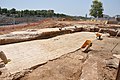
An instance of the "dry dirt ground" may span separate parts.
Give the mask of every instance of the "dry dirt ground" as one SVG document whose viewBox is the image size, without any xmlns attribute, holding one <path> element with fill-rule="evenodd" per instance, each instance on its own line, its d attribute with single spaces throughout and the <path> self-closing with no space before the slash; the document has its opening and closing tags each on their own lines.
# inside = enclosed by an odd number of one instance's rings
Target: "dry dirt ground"
<svg viewBox="0 0 120 80">
<path fill-rule="evenodd" d="M 66 54 L 66 53 L 59 57 L 54 59 L 52 59 L 43 64 L 37 66 L 30 69 L 31 70 L 26 70 L 26 72 L 22 72 L 12 75 L 6 75 L 6 77 L 1 75 L 1 80 L 7 79 L 10 80 L 10 79 L 17 80 L 115 80 L 117 72 L 118 62 L 119 64 L 119 58 L 115 58 L 120 56 L 120 44 L 118 44 L 116 48 L 111 52 L 112 48 L 120 41 L 120 38 L 107 37 L 105 34 L 103 37 L 103 40 L 93 40 L 93 44 L 88 53 L 85 53 L 80 50 L 73 50 L 73 51 Z M 80 36 L 79 32 L 77 33 L 64 35 L 53 38 L 51 38 L 51 41 L 52 43 L 59 42 L 62 44 L 60 45 L 68 45 L 68 48 L 72 47 L 72 45 L 75 46 L 74 44 L 78 44 L 76 40 L 79 40 Z M 50 44 L 48 48 L 46 45 L 47 50 L 51 50 L 53 46 L 51 47 L 50 48 Z M 90 34 L 85 34 L 84 37 L 89 35 Z M 58 47 L 57 43 L 54 46 Z M 71 39 L 70 41 L 69 43 L 69 39 Z M 59 51 L 58 53 L 55 54 L 59 54 Z M 115 55 L 116 57 L 112 56 Z M 34 40 L 33 43 L 35 43 Z M 65 43 L 62 42 L 66 41 L 65 42 Z M 22 63 L 21 66 L 23 66 Z M 62 41 L 61 39 L 62 37 Z M 27 42 L 26 44 L 28 44 Z M 62 47 L 61 49 L 63 49 Z"/>
<path fill-rule="evenodd" d="M 42 20 L 35 23 L 30 23 L 33 25 L 27 24 L 23 24 L 19 25 L 21 24 L 16 25 L 4 26 L 0 27 L 0 35 L 10 33 L 11 32 L 24 30 L 31 29 L 37 29 L 50 28 L 60 27 L 64 27 L 72 25 L 72 24 L 76 22 L 69 22 L 71 23 L 65 22 L 60 22 L 54 19 L 51 19 L 47 18 L 49 19 L 44 19 Z M 37 25 L 35 24 L 37 23 Z"/>
<path fill-rule="evenodd" d="M 77 50 L 86 39 L 95 39 L 95 36 L 92 35 L 95 33 L 90 33 L 81 35 L 81 32 L 76 33 L 63 35 L 48 39 L 44 40 L 38 40 L 26 42 L 12 44 L 0 46 L 0 49 L 4 51 L 8 56 L 9 59 L 11 56 L 11 62 L 1 69 L 0 70 L 3 73 L 0 73 L 0 80 L 115 80 L 117 72 L 118 65 L 120 57 L 120 38 L 111 37 L 107 37 L 106 35 L 103 36 L 103 40 L 93 40 L 93 44 L 88 53 L 85 53 L 80 50 Z M 42 59 L 46 61 L 44 62 L 46 63 L 36 66 L 33 65 L 39 64 L 38 63 L 42 62 Z M 10 71 L 14 73 L 14 71 L 18 71 L 16 70 L 20 71 L 20 72 L 10 75 L 12 74 L 8 72 Z M 112 52 L 111 51 L 117 43 L 119 43 Z M 40 56 L 39 58 L 39 52 L 41 53 L 42 57 Z M 54 57 L 48 57 L 52 55 L 53 56 L 54 54 Z M 29 58 L 24 56 L 28 56 L 29 54 Z M 21 70 L 25 68 L 25 70 L 21 71 Z M 33 56 L 34 54 L 38 56 Z M 30 68 L 32 66 L 35 66 L 34 67 Z M 22 60 L 19 58 L 23 58 Z M 41 52 L 42 50 L 43 52 L 43 53 Z M 28 52 L 27 53 L 27 54 L 24 53 Z M 42 54 L 45 53 L 45 55 Z M 15 57 L 13 55 L 14 53 Z M 48 55 L 47 57 L 45 56 Z"/>
<path fill-rule="evenodd" d="M 91 51 L 87 52 L 89 53 L 84 53 L 80 50 L 66 54 L 57 59 L 49 61 L 46 64 L 39 66 L 36 68 L 31 72 L 25 75 L 24 76 L 24 77 L 17 79 L 20 80 L 115 80 L 116 77 L 118 64 L 119 60 L 113 56 L 113 54 L 120 55 L 120 44 L 112 51 L 114 52 L 109 51 L 115 46 L 116 43 L 120 41 L 120 38 L 110 38 L 104 37 L 103 40 L 99 41 L 99 40 L 93 42 L 93 46 L 91 47 Z"/>
</svg>

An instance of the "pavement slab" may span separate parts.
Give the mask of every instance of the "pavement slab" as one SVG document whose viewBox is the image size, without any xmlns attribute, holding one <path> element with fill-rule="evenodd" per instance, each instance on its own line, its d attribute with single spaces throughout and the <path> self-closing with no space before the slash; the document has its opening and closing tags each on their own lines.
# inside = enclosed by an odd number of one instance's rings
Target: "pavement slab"
<svg viewBox="0 0 120 80">
<path fill-rule="evenodd" d="M 80 47 L 85 41 L 85 40 L 89 39 L 90 40 L 94 40 L 95 38 L 95 33 L 87 32 L 79 32 L 75 33 L 62 35 L 55 37 L 47 39 L 37 40 L 30 41 L 18 43 L 10 44 L 6 45 L 2 45 L 0 46 L 0 50 L 4 52 L 9 60 L 10 58 L 11 60 L 11 62 L 10 62 L 5 66 L 11 74 L 15 74 L 14 73 L 22 71 L 22 70 L 30 68 L 36 65 L 39 65 L 45 63 L 50 60 L 57 58 L 63 55 L 76 50 L 76 49 L 80 48 Z"/>
</svg>

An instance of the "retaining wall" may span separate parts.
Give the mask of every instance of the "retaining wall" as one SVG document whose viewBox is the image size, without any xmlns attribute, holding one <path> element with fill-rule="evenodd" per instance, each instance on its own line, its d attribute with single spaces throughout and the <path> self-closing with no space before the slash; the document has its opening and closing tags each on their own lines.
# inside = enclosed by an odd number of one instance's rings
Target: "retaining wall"
<svg viewBox="0 0 120 80">
<path fill-rule="evenodd" d="M 105 33 L 109 33 L 111 37 L 112 36 L 116 36 L 117 33 L 119 34 L 117 36 L 120 37 L 120 33 L 117 32 L 118 31 L 107 29 L 102 29 L 95 27 L 97 28 L 91 27 L 87 28 L 83 27 L 75 28 L 76 27 L 71 28 L 67 27 L 67 29 L 65 29 L 59 30 L 59 28 L 55 29 L 57 28 L 53 29 L 55 28 L 50 28 L 50 30 L 46 30 L 45 32 L 45 30 L 41 31 L 37 30 L 25 31 L 22 33 L 22 32 L 19 34 L 16 33 L 8 34 L 0 36 L 0 45 L 2 45 L 7 44 L 20 42 L 33 40 L 40 39 L 45 39 L 57 36 L 59 35 L 72 33 L 84 31 L 87 32 L 96 32 Z M 28 33 L 23 33 L 26 32 Z"/>
</svg>

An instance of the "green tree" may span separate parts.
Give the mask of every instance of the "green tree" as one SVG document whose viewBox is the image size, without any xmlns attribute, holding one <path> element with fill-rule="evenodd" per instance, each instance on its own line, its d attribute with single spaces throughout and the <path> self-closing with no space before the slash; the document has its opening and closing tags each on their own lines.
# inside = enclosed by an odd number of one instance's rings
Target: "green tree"
<svg viewBox="0 0 120 80">
<path fill-rule="evenodd" d="M 13 7 L 10 11 L 11 14 L 16 14 L 16 9 L 14 8 Z"/>
<path fill-rule="evenodd" d="M 21 17 L 25 17 L 23 16 L 25 15 L 23 10 L 19 11 L 21 12 Z"/>
<path fill-rule="evenodd" d="M 30 12 L 30 16 L 34 16 L 35 15 L 35 11 L 33 10 L 28 11 Z"/>
<path fill-rule="evenodd" d="M 103 16 L 103 12 L 104 8 L 103 10 L 103 5 L 100 1 L 96 0 L 94 0 L 92 6 L 91 4 L 90 15 L 96 18 L 104 17 Z"/>
<path fill-rule="evenodd" d="M 29 10 L 25 9 L 27 10 L 24 10 L 24 13 L 27 17 L 30 13 Z"/>
<path fill-rule="evenodd" d="M 46 17 L 47 11 L 48 10 L 43 10 L 41 11 L 44 17 Z"/>
<path fill-rule="evenodd" d="M 0 6 L 0 14 L 2 14 L 2 10 Z"/>
<path fill-rule="evenodd" d="M 22 17 L 21 11 L 16 11 L 17 17 Z"/>
<path fill-rule="evenodd" d="M 54 10 L 48 10 L 47 13 L 47 17 L 53 17 L 54 15 Z"/>
<path fill-rule="evenodd" d="M 0 11 L 2 11 L 2 14 L 7 14 L 8 12 L 7 8 L 4 8 Z"/>
</svg>

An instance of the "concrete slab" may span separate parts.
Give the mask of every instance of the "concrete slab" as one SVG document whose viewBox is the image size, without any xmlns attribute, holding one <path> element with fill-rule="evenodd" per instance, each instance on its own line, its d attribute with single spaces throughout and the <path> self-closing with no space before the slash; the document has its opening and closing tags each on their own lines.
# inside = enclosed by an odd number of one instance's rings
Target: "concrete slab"
<svg viewBox="0 0 120 80">
<path fill-rule="evenodd" d="M 60 57 L 62 55 L 66 54 L 75 50 L 79 48 L 83 43 L 86 39 L 94 40 L 95 38 L 95 34 L 90 32 L 80 32 L 76 33 L 63 35 L 48 39 L 41 40 L 37 40 L 25 42 L 17 43 L 13 44 L 3 45 L 0 46 L 0 50 L 4 51 L 4 52 L 9 59 L 11 59 L 11 63 L 10 61 L 7 65 L 6 63 L 6 67 L 11 74 L 13 74 L 17 72 L 24 70 L 22 69 L 27 69 L 39 64 L 41 64 L 47 62 L 49 60 L 50 60 Z"/>
</svg>

